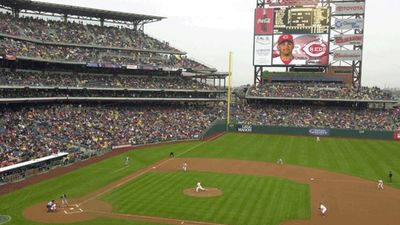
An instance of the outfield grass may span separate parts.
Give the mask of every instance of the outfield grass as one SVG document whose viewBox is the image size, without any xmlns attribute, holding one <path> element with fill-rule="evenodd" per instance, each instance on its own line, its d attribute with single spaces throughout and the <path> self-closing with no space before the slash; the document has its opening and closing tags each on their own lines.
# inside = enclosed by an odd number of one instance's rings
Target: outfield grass
<svg viewBox="0 0 400 225">
<path fill-rule="evenodd" d="M 255 176 L 197 172 L 180 172 L 151 172 L 105 195 L 102 199 L 113 204 L 113 212 L 132 214 L 138 214 L 150 216 L 175 218 L 179 219 L 203 221 L 228 224 L 262 225 L 276 225 L 285 220 L 302 219 L 307 219 L 311 217 L 310 206 L 310 198 L 308 185 L 296 183 L 286 179 Z M 198 180 L 208 187 L 216 187 L 224 192 L 222 196 L 208 198 L 200 198 L 183 195 L 183 190 L 193 188 Z"/>
<path fill-rule="evenodd" d="M 177 157 L 198 157 L 238 159 L 275 162 L 278 158 L 282 158 L 286 164 L 293 164 L 339 172 L 372 180 L 382 179 L 387 180 L 389 169 L 393 172 L 394 183 L 384 185 L 391 185 L 400 189 L 400 143 L 392 141 L 364 140 L 332 138 L 321 138 L 321 142 L 317 143 L 314 138 L 290 136 L 246 134 L 235 134 L 229 133 L 218 139 L 210 142 L 198 142 L 184 143 L 160 147 L 153 147 L 145 150 L 135 151 L 105 160 L 82 169 L 40 183 L 6 195 L 0 196 L 0 214 L 12 216 L 12 220 L 9 224 L 41 224 L 25 220 L 22 215 L 23 209 L 39 202 L 46 202 L 51 199 L 58 199 L 61 193 L 66 192 L 72 198 L 83 196 L 133 172 L 168 157 L 170 151 L 174 152 Z M 94 225 L 107 224 L 121 224 L 121 220 L 101 219 L 89 222 Z M 124 167 L 124 159 L 127 154 L 132 158 L 130 166 Z M 147 224 L 142 222 L 124 221 L 124 224 Z M 88 222 L 83 222 L 75 224 L 88 224 Z M 248 215 L 239 214 L 244 218 Z M 208 174 L 212 176 L 220 176 L 213 174 Z M 183 215 L 183 212 L 175 212 Z"/>
<path fill-rule="evenodd" d="M 183 155 L 185 157 L 200 157 L 237 159 L 276 162 L 278 158 L 282 158 L 286 164 L 290 164 L 316 168 L 343 173 L 372 180 L 384 179 L 385 184 L 400 188 L 400 142 L 375 140 L 335 138 L 326 138 L 322 137 L 320 142 L 316 142 L 315 137 L 286 136 L 276 135 L 246 134 L 228 133 L 222 137 L 199 147 Z M 393 183 L 388 183 L 388 174 L 391 170 L 393 174 Z"/>
</svg>

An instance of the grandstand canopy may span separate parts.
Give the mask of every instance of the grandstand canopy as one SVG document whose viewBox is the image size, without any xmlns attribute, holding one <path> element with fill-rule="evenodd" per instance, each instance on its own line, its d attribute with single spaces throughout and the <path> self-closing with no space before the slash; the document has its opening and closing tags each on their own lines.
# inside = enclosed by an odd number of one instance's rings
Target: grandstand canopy
<svg viewBox="0 0 400 225">
<path fill-rule="evenodd" d="M 66 15 L 71 15 L 87 17 L 98 18 L 106 20 L 114 20 L 131 22 L 136 23 L 144 22 L 147 23 L 151 22 L 160 21 L 166 17 L 161 17 L 148 15 L 120 12 L 90 8 L 51 3 L 47 3 L 28 0 L 0 0 L 0 5 L 19 11 L 22 10 L 27 10 L 41 12 L 45 12 L 61 14 Z"/>
</svg>

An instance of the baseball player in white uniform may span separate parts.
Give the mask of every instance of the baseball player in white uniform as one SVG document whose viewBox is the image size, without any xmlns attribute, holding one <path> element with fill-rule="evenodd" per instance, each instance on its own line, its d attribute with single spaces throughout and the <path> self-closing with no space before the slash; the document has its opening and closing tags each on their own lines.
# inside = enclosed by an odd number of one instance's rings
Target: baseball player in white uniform
<svg viewBox="0 0 400 225">
<path fill-rule="evenodd" d="M 202 187 L 201 183 L 199 182 L 197 182 L 196 191 L 197 192 L 201 191 L 205 191 L 206 189 Z"/>
<path fill-rule="evenodd" d="M 327 210 L 326 206 L 324 206 L 321 202 L 319 208 L 319 209 L 321 213 L 321 215 L 325 215 Z"/>
<path fill-rule="evenodd" d="M 187 166 L 188 166 L 186 162 L 185 161 L 182 165 L 182 169 L 183 171 L 187 171 Z"/>
<path fill-rule="evenodd" d="M 126 156 L 125 161 L 125 165 L 128 165 L 129 163 L 130 157 L 128 156 Z"/>
<path fill-rule="evenodd" d="M 383 180 L 378 180 L 378 189 L 384 189 L 383 182 Z"/>
</svg>

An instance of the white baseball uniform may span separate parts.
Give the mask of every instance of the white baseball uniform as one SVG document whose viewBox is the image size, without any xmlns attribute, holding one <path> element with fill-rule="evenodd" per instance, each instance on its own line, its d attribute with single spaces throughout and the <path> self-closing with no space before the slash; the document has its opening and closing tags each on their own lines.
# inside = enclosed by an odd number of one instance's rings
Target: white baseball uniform
<svg viewBox="0 0 400 225">
<path fill-rule="evenodd" d="M 324 215 L 325 214 L 327 210 L 326 206 L 325 206 L 322 204 L 321 203 L 319 208 L 320 210 L 322 215 Z"/>
<path fill-rule="evenodd" d="M 383 180 L 378 180 L 378 188 L 380 189 L 384 189 L 383 182 Z"/>
<path fill-rule="evenodd" d="M 202 186 L 200 182 L 198 182 L 196 188 L 196 192 L 202 191 L 206 191 L 205 190 Z"/>
</svg>

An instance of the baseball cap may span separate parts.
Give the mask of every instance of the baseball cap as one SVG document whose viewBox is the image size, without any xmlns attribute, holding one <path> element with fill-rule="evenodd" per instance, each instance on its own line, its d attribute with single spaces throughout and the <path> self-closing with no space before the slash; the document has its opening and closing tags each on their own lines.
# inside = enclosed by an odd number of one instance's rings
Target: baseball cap
<svg viewBox="0 0 400 225">
<path fill-rule="evenodd" d="M 293 38 L 294 37 L 290 34 L 284 34 L 280 36 L 278 40 L 278 44 L 280 44 L 285 41 L 288 41 L 294 43 Z"/>
</svg>

